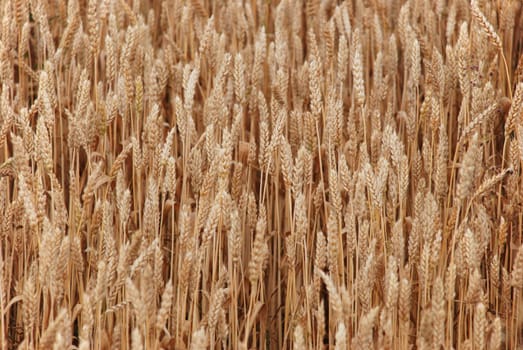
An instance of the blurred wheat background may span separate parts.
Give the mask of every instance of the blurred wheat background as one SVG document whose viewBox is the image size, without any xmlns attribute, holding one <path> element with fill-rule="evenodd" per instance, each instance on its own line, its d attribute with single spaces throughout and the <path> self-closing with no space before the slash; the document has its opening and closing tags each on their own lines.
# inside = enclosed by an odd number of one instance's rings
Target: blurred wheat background
<svg viewBox="0 0 523 350">
<path fill-rule="evenodd" d="M 523 8 L 520 0 L 222 0 L 0 0 L 0 348 L 9 349 L 522 349 L 523 345 Z"/>
</svg>

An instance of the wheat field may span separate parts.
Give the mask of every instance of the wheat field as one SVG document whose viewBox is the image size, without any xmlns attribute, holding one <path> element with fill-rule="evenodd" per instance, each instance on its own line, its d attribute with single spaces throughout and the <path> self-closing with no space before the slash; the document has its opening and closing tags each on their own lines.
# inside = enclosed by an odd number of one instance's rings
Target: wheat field
<svg viewBox="0 0 523 350">
<path fill-rule="evenodd" d="M 0 0 L 0 349 L 437 349 L 523 349 L 523 12 L 521 0 Z"/>
</svg>

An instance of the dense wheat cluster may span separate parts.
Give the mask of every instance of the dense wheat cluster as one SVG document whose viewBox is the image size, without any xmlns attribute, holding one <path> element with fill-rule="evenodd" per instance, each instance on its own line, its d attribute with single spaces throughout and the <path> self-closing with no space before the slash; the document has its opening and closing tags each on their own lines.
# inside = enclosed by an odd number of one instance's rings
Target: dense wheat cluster
<svg viewBox="0 0 523 350">
<path fill-rule="evenodd" d="M 410 349 L 517 349 L 523 347 L 523 19 L 521 1 L 453 0 L 1 0 L 0 5 L 0 349 Z"/>
</svg>

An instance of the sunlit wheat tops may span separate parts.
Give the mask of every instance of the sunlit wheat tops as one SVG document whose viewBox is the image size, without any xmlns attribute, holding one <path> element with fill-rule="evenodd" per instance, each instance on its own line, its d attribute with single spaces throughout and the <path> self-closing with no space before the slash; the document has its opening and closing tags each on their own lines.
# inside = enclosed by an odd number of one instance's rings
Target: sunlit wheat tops
<svg viewBox="0 0 523 350">
<path fill-rule="evenodd" d="M 523 116 L 523 7 L 520 0 L 364 0 L 3 0 L 0 7 L 0 349 L 299 349 L 519 349 L 523 347 Z"/>
</svg>

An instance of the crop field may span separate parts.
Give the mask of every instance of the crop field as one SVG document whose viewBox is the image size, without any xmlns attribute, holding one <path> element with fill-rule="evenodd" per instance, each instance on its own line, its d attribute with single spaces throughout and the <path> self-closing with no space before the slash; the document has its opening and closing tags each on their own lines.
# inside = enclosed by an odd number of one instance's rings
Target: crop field
<svg viewBox="0 0 523 350">
<path fill-rule="evenodd" d="M 116 349 L 234 349 L 420 349 L 523 349 L 523 3 L 513 0 L 0 0 L 0 349 Z"/>
</svg>

